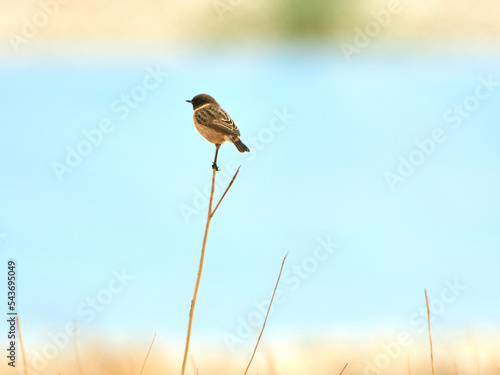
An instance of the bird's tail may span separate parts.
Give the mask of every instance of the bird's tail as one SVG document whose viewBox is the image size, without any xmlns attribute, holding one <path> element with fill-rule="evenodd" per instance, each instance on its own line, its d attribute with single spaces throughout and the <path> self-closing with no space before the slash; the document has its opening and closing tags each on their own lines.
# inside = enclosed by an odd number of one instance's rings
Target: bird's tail
<svg viewBox="0 0 500 375">
<path fill-rule="evenodd" d="M 239 139 L 235 140 L 237 141 L 233 141 L 234 145 L 235 145 L 239 152 L 243 153 L 244 152 L 250 152 L 249 148 Z"/>
</svg>

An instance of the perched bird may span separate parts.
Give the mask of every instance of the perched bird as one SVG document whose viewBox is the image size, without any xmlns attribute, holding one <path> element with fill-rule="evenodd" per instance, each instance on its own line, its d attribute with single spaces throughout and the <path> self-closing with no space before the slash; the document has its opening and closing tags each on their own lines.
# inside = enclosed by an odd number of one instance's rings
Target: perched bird
<svg viewBox="0 0 500 375">
<path fill-rule="evenodd" d="M 194 123 L 198 132 L 210 142 L 215 144 L 216 148 L 215 158 L 212 167 L 218 171 L 218 168 L 216 164 L 219 147 L 227 141 L 233 142 L 239 152 L 250 152 L 249 148 L 239 139 L 240 133 L 238 127 L 226 111 L 222 109 L 216 100 L 212 97 L 206 94 L 199 94 L 192 99 L 187 101 L 193 105 L 194 114 L 193 115 Z"/>
</svg>

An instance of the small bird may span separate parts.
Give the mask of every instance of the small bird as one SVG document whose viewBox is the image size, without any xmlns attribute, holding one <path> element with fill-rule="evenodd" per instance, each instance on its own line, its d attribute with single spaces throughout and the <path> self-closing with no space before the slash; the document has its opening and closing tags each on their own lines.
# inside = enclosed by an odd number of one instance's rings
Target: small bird
<svg viewBox="0 0 500 375">
<path fill-rule="evenodd" d="M 239 139 L 240 133 L 237 125 L 226 111 L 222 109 L 216 100 L 208 94 L 198 94 L 193 99 L 185 101 L 192 104 L 194 112 L 193 117 L 196 128 L 201 135 L 216 146 L 216 150 L 214 162 L 212 166 L 214 169 L 219 170 L 216 163 L 217 159 L 218 151 L 221 145 L 228 141 L 232 142 L 241 153 L 246 152 L 250 152 L 249 148 Z"/>
</svg>

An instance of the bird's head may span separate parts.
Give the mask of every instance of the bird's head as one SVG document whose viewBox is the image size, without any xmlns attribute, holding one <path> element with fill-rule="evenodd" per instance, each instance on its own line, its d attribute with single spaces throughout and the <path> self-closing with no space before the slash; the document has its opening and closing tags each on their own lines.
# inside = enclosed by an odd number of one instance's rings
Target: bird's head
<svg viewBox="0 0 500 375">
<path fill-rule="evenodd" d="M 210 95 L 204 94 L 199 94 L 194 97 L 194 98 L 190 100 L 186 100 L 186 102 L 190 102 L 193 106 L 193 110 L 194 110 L 206 104 L 210 103 L 218 105 L 217 101 L 212 97 Z"/>
</svg>

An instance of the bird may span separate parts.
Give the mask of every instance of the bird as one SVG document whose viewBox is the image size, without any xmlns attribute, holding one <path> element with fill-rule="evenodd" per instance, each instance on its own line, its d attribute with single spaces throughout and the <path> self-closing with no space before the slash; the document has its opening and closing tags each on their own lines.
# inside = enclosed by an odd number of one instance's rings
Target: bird
<svg viewBox="0 0 500 375">
<path fill-rule="evenodd" d="M 196 128 L 201 135 L 210 142 L 215 144 L 216 149 L 215 158 L 211 168 L 219 170 L 217 166 L 217 157 L 220 146 L 228 141 L 232 142 L 241 153 L 250 152 L 250 150 L 240 139 L 240 132 L 237 125 L 227 112 L 223 109 L 215 99 L 209 95 L 205 94 L 200 94 L 195 96 L 190 100 L 185 100 L 193 105 L 193 119 Z"/>
</svg>

